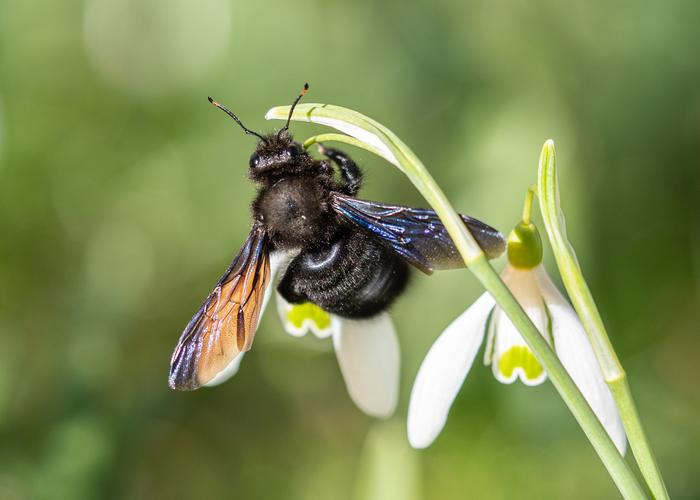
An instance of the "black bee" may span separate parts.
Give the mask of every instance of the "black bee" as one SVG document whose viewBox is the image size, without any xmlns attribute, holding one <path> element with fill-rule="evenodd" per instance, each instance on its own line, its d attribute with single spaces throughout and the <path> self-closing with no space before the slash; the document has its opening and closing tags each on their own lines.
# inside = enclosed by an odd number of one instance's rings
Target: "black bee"
<svg viewBox="0 0 700 500">
<path fill-rule="evenodd" d="M 259 142 L 249 161 L 249 176 L 258 186 L 258 194 L 252 205 L 253 227 L 242 249 L 186 327 L 172 356 L 169 383 L 172 389 L 191 390 L 209 383 L 229 366 L 238 355 L 250 348 L 270 278 L 271 257 L 282 254 L 292 256 L 277 286 L 278 293 L 291 304 L 310 302 L 337 316 L 355 319 L 369 318 L 387 309 L 406 287 L 409 276 L 409 264 L 430 275 L 433 270 L 465 267 L 463 261 L 434 211 L 361 200 L 355 197 L 362 184 L 362 171 L 349 156 L 338 150 L 320 146 L 319 150 L 327 159 L 315 160 L 288 131 L 293 109 L 309 87 L 305 84 L 304 89 L 294 101 L 287 122 L 278 132 L 262 135 L 246 128 L 231 110 L 209 98 L 210 102 L 228 114 L 247 134 L 257 136 Z M 462 215 L 463 220 L 489 258 L 499 256 L 505 248 L 505 240 L 497 230 L 475 219 Z"/>
</svg>

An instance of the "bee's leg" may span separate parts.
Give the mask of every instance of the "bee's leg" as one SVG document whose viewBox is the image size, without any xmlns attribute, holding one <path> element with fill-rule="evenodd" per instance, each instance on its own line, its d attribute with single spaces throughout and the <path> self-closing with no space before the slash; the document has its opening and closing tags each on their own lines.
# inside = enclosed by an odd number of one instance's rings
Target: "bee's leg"
<svg viewBox="0 0 700 500">
<path fill-rule="evenodd" d="M 343 184 L 339 187 L 343 193 L 353 196 L 358 192 L 362 184 L 362 172 L 357 164 L 351 158 L 341 151 L 334 149 L 325 147 L 319 143 L 318 148 L 320 152 L 334 162 L 339 167 L 343 180 Z"/>
</svg>

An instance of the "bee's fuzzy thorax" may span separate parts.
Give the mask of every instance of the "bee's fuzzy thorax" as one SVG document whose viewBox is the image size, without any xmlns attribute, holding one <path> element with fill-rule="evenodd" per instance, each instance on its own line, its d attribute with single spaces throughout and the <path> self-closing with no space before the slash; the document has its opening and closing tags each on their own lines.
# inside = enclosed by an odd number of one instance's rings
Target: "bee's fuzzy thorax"
<svg viewBox="0 0 700 500">
<path fill-rule="evenodd" d="M 262 186 L 252 205 L 253 216 L 264 225 L 276 247 L 286 250 L 297 248 L 322 245 L 329 243 L 335 235 L 338 225 L 337 216 L 327 201 L 333 187 L 325 176 L 311 175 L 297 175 L 292 177 L 286 176 L 272 183 Z"/>
</svg>

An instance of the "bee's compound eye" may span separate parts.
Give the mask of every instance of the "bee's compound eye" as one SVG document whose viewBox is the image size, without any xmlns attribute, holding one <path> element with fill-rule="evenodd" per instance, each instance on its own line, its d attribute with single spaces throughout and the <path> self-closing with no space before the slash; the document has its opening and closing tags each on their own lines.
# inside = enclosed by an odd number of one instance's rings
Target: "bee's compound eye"
<svg viewBox="0 0 700 500">
<path fill-rule="evenodd" d="M 291 157 L 295 157 L 301 154 L 301 148 L 296 144 L 292 144 L 292 145 L 286 148 L 286 153 Z"/>
<path fill-rule="evenodd" d="M 255 168 L 259 165 L 260 161 L 260 156 L 258 153 L 254 153 L 250 158 L 249 163 L 249 165 L 251 169 Z"/>
</svg>

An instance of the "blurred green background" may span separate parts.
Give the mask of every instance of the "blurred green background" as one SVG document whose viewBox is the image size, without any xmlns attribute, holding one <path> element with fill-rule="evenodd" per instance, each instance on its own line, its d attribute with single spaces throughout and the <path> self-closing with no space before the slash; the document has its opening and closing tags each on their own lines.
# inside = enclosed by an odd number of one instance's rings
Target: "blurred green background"
<svg viewBox="0 0 700 500">
<path fill-rule="evenodd" d="M 239 374 L 223 386 L 189 393 L 170 392 L 166 383 L 170 355 L 182 329 L 241 244 L 249 229 L 248 207 L 255 190 L 246 179 L 247 160 L 255 143 L 205 100 L 211 94 L 234 109 L 248 126 L 259 131 L 281 126 L 262 119 L 268 107 L 289 103 L 305 80 L 312 84 L 307 100 L 349 106 L 388 125 L 420 155 L 457 208 L 507 231 L 517 221 L 525 189 L 534 182 L 540 146 L 550 136 L 557 142 L 563 197 L 570 235 L 625 368 L 673 499 L 700 498 L 700 400 L 699 381 L 700 183 L 700 3 L 693 0 L 658 2 L 457 1 L 269 1 L 109 0 L 0 2 L 0 499 L 187 498 L 342 499 L 604 499 L 619 495 L 595 454 L 550 384 L 534 388 L 498 385 L 486 368 L 475 365 L 436 444 L 424 452 L 409 450 L 404 431 L 408 394 L 420 361 L 440 331 L 481 293 L 467 270 L 419 277 L 392 310 L 402 343 L 402 394 L 396 417 L 381 423 L 362 415 L 348 398 L 329 342 L 287 337 L 274 314 L 267 314 Z M 400 173 L 365 152 L 353 151 L 367 171 L 363 197 L 418 206 L 425 204 Z M 301 139 L 323 129 L 294 123 L 291 130 Z"/>
</svg>

